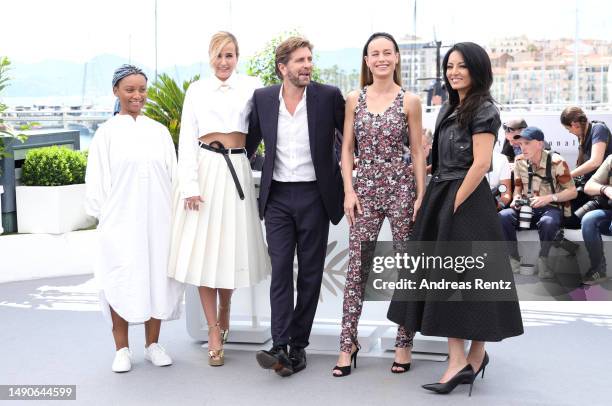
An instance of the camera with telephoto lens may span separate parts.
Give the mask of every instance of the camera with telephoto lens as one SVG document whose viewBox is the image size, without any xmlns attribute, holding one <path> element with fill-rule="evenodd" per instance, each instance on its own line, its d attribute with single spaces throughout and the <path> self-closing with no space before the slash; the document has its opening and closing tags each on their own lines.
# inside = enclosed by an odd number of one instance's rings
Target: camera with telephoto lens
<svg viewBox="0 0 612 406">
<path fill-rule="evenodd" d="M 589 201 L 575 211 L 575 215 L 580 219 L 587 213 L 593 210 L 597 209 L 601 209 L 608 210 L 612 208 L 612 202 L 606 198 L 602 196 L 598 196 Z"/>
<path fill-rule="evenodd" d="M 520 198 L 515 201 L 515 206 L 519 212 L 518 214 L 519 224 L 518 228 L 521 230 L 530 230 L 531 221 L 533 216 L 533 209 L 530 204 L 530 198 Z"/>
</svg>

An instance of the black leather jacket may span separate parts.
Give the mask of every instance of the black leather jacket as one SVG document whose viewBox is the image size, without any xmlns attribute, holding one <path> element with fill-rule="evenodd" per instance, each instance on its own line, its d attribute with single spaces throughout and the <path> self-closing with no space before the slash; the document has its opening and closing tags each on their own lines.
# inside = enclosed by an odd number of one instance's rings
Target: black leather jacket
<svg viewBox="0 0 612 406">
<path fill-rule="evenodd" d="M 437 182 L 464 178 L 473 162 L 473 134 L 484 133 L 494 134 L 496 139 L 501 123 L 498 108 L 491 102 L 484 102 L 467 128 L 460 128 L 454 108 L 447 103 L 442 108 L 437 119 L 432 148 L 432 181 Z"/>
</svg>

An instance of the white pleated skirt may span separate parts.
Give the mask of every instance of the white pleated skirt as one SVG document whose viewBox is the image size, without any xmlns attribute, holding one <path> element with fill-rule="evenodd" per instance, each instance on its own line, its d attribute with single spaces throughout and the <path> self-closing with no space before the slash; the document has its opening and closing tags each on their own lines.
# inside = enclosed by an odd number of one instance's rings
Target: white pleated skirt
<svg viewBox="0 0 612 406">
<path fill-rule="evenodd" d="M 213 288 L 233 289 L 255 285 L 269 275 L 271 268 L 269 255 L 264 241 L 261 223 L 258 214 L 257 203 L 250 164 L 245 154 L 232 154 L 228 155 L 234 167 L 244 193 L 244 200 L 240 199 L 229 169 L 222 154 L 200 149 L 198 159 L 198 174 L 200 193 L 204 201 L 197 210 L 186 210 L 178 189 L 174 192 L 172 235 L 168 272 L 169 276 L 182 283 Z"/>
</svg>

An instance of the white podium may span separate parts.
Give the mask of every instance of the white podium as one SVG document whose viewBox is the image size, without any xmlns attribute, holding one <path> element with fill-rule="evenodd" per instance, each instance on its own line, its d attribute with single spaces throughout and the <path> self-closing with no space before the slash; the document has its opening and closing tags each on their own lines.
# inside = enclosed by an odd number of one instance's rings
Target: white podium
<svg viewBox="0 0 612 406">
<path fill-rule="evenodd" d="M 344 218 L 338 225 L 330 225 L 327 254 L 319 303 L 310 339 L 309 350 L 337 352 L 339 348 L 340 325 L 342 316 L 342 305 L 345 276 L 348 265 L 348 244 L 349 228 Z M 269 278 L 253 287 L 235 290 L 232 300 L 230 332 L 227 342 L 261 344 L 271 339 L 270 327 Z M 359 327 L 359 341 L 362 346 L 362 352 L 369 352 L 374 349 L 381 352 L 392 349 L 393 341 L 389 347 L 386 336 L 395 332 L 396 326 L 386 319 L 388 302 L 374 301 L 366 301 L 364 305 Z M 202 309 L 198 293 L 195 287 L 189 286 L 186 292 L 186 322 L 189 335 L 197 341 L 207 341 L 207 325 Z M 437 354 L 447 354 L 448 348 L 445 339 L 417 335 L 413 350 Z M 385 220 L 379 236 L 380 241 L 392 241 L 389 223 Z M 297 277 L 297 257 L 294 261 L 294 281 Z M 254 173 L 257 188 L 259 181 L 258 173 Z"/>
</svg>

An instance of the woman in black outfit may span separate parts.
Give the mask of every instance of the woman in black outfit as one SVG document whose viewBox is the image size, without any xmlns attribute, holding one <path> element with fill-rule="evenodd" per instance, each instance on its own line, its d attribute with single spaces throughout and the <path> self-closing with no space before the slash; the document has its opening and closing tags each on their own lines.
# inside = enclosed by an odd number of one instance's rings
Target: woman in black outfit
<svg viewBox="0 0 612 406">
<path fill-rule="evenodd" d="M 474 253 L 474 246 L 489 253 L 485 269 L 461 272 L 457 268 L 449 270 L 425 270 L 422 279 L 435 280 L 442 278 L 474 282 L 474 278 L 503 279 L 512 283 L 511 291 L 482 293 L 462 291 L 463 301 L 456 301 L 456 292 L 447 292 L 444 297 L 436 296 L 430 290 L 417 300 L 401 300 L 397 290 L 389 309 L 388 318 L 411 331 L 419 331 L 424 335 L 448 337 L 449 361 L 447 369 L 438 382 L 422 386 L 437 393 L 448 393 L 461 383 L 472 384 L 476 375 L 484 370 L 489 360 L 484 348 L 486 341 L 497 341 L 524 333 L 522 321 L 510 266 L 502 244 L 486 243 L 504 240 L 494 201 L 485 174 L 491 167 L 493 147 L 501 124 L 499 114 L 489 90 L 493 81 L 491 63 L 487 53 L 477 44 L 466 42 L 454 45 L 447 53 L 443 62 L 444 77 L 450 98 L 440 111 L 437 121 L 432 150 L 432 176 L 414 227 L 413 241 L 434 241 L 438 254 L 449 255 L 448 247 L 440 251 L 441 243 L 462 241 Z M 464 351 L 465 339 L 472 340 L 468 355 Z M 457 254 L 457 243 L 449 243 L 453 254 Z M 454 294 L 452 301 L 447 298 Z"/>
</svg>

